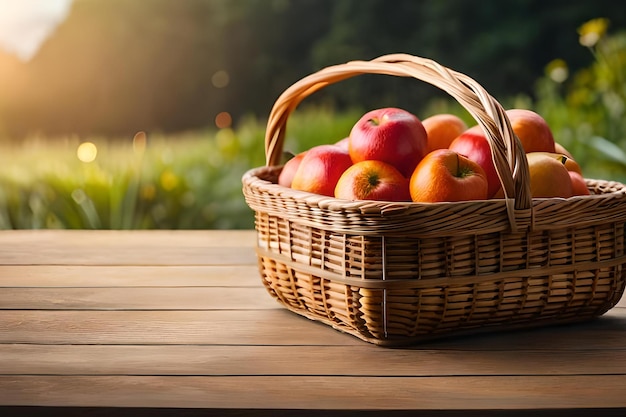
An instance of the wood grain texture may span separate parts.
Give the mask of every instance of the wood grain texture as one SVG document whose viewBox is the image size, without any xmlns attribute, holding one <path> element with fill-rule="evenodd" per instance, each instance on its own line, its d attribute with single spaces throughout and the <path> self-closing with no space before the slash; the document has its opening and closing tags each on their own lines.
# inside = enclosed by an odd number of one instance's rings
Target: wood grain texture
<svg viewBox="0 0 626 417">
<path fill-rule="evenodd" d="M 337 346 L 312 345 L 308 346 L 246 345 L 49 345 L 11 344 L 0 346 L 0 375 L 122 375 L 265 376 L 357 376 L 368 377 L 374 375 L 389 377 L 404 376 L 484 376 L 593 375 L 626 374 L 626 347 L 609 350 L 571 348 L 566 350 L 553 348 L 505 350 L 483 349 L 451 349 L 439 344 L 413 349 L 383 349 L 368 344 Z"/>
<path fill-rule="evenodd" d="M 277 308 L 278 304 L 270 298 L 265 289 L 260 287 L 138 287 L 108 288 L 104 287 L 88 288 L 6 288 L 0 292 L 0 309 L 19 310 L 178 310 L 251 310 Z"/>
<path fill-rule="evenodd" d="M 535 376 L 401 377 L 392 378 L 373 376 L 367 378 L 338 376 L 287 376 L 278 378 L 270 376 L 231 377 L 166 376 L 0 376 L 0 403 L 7 405 L 30 404 L 44 406 L 66 405 L 108 407 L 113 403 L 123 407 L 198 407 L 221 408 L 271 408 L 312 409 L 460 409 L 464 410 L 497 409 L 568 408 L 597 407 L 626 407 L 626 375 L 585 376 Z"/>
<path fill-rule="evenodd" d="M 39 264 L 52 265 L 232 265 L 255 264 L 254 245 L 254 231 L 186 231 L 182 232 L 170 231 L 110 231 L 62 230 L 31 230 L 27 231 L 0 231 L 0 265 L 35 265 Z"/>
<path fill-rule="evenodd" d="M 224 310 L 202 311 L 90 311 L 74 311 L 8 310 L 0 311 L 0 343 L 79 344 L 146 344 L 151 345 L 174 344 L 272 344 L 278 345 L 291 344 L 313 345 L 334 344 L 360 344 L 357 339 L 335 331 L 327 326 L 307 320 L 278 307 L 273 310 Z"/>
<path fill-rule="evenodd" d="M 116 265 L 102 266 L 80 265 L 0 265 L 0 287 L 22 287 L 26 288 L 39 287 L 168 287 L 203 286 L 210 287 L 221 286 L 238 287 L 242 286 L 259 287 L 260 281 L 258 266 L 254 263 L 249 265 L 201 265 L 187 266 L 183 265 L 165 266 L 136 265 L 122 266 Z"/>
<path fill-rule="evenodd" d="M 88 310 L 76 311 L 6 310 L 0 311 L 0 343 L 81 344 L 135 344 L 158 345 L 166 344 L 303 345 L 355 345 L 364 343 L 353 337 L 336 331 L 328 326 L 308 320 L 279 307 L 275 309 L 255 310 L 167 311 L 96 311 Z M 430 342 L 423 345 L 449 345 L 470 348 L 474 346 L 489 346 L 493 349 L 578 349 L 583 345 L 587 349 L 614 349 L 623 348 L 626 337 L 626 312 L 620 308 L 611 311 L 599 319 L 585 323 L 446 339 Z"/>
</svg>

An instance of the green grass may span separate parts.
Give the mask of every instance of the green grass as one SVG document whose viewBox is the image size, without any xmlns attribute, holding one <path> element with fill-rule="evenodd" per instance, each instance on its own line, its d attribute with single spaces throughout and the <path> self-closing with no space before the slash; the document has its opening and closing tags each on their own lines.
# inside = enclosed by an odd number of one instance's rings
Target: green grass
<svg viewBox="0 0 626 417">
<path fill-rule="evenodd" d="M 87 229 L 233 229 L 254 228 L 253 213 L 245 203 L 241 189 L 241 176 L 249 169 L 265 165 L 264 144 L 265 124 L 255 119 L 247 119 L 236 129 L 211 130 L 168 135 L 148 135 L 146 147 L 134 146 L 132 138 L 112 140 L 96 138 L 27 139 L 19 145 L 0 144 L 0 229 L 60 228 Z M 312 108 L 294 113 L 290 121 L 284 148 L 293 154 L 317 144 L 332 143 L 346 136 L 358 116 L 356 112 L 337 115 L 329 109 Z M 92 162 L 82 162 L 77 155 L 79 145 L 87 141 L 96 144 L 97 156 Z"/>
</svg>

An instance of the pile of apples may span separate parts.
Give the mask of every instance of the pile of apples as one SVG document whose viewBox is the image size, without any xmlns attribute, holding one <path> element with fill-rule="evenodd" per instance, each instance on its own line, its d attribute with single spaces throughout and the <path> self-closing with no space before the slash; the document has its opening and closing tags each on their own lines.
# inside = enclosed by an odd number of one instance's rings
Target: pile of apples
<svg viewBox="0 0 626 417">
<path fill-rule="evenodd" d="M 296 155 L 285 164 L 278 178 L 279 185 L 294 189 L 347 200 L 359 200 L 433 202 L 449 202 L 503 198 L 501 184 L 492 160 L 490 147 L 480 125 L 468 127 L 462 119 L 453 114 L 436 114 L 423 120 L 403 109 L 388 107 L 367 112 L 354 125 L 349 136 L 333 144 L 318 145 Z M 509 109 L 507 114 L 515 134 L 519 137 L 528 161 L 532 197 L 550 198 L 559 197 L 566 198 L 590 193 L 585 183 L 580 166 L 566 149 L 555 141 L 548 123 L 537 113 L 523 109 Z"/>
</svg>

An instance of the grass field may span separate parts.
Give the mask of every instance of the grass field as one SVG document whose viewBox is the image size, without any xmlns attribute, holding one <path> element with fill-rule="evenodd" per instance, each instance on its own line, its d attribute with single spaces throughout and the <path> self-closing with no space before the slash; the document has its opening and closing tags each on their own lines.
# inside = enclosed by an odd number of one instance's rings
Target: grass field
<svg viewBox="0 0 626 417">
<path fill-rule="evenodd" d="M 159 229 L 181 229 L 250 228 L 254 227 L 252 211 L 245 204 L 241 190 L 241 177 L 248 169 L 264 165 L 264 123 L 251 119 L 242 123 L 236 130 L 228 129 L 200 131 L 169 135 L 158 134 L 111 140 L 98 138 L 27 138 L 21 144 L 0 144 L 0 229 L 20 228 Z M 296 153 L 316 144 L 331 143 L 345 136 L 357 117 L 358 113 L 334 114 L 331 110 L 311 109 L 293 116 L 284 149 Z"/>
</svg>

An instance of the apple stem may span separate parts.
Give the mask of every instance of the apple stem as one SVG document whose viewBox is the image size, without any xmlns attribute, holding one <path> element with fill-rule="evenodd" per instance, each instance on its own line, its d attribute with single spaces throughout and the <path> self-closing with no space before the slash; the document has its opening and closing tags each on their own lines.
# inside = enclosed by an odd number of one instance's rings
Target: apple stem
<svg viewBox="0 0 626 417">
<path fill-rule="evenodd" d="M 368 122 L 374 124 L 372 125 L 379 126 L 380 124 L 380 122 L 378 118 L 370 118 L 368 121 Z"/>
<path fill-rule="evenodd" d="M 470 168 L 461 168 L 460 165 L 460 156 L 457 152 L 456 157 L 456 177 L 461 178 L 463 178 L 469 175 L 473 172 Z"/>
</svg>

